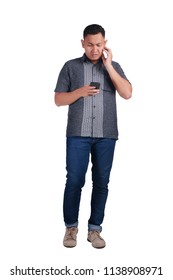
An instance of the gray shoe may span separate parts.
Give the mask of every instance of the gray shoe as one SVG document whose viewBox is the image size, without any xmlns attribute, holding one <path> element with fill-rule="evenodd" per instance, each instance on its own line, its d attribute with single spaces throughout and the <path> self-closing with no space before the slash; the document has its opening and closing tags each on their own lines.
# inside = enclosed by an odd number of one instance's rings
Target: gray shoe
<svg viewBox="0 0 173 280">
<path fill-rule="evenodd" d="M 65 237 L 64 235 L 63 244 L 64 246 L 70 248 L 75 247 L 77 243 L 77 237 L 78 229 L 76 227 L 72 227 L 70 228 L 66 228 Z"/>
<path fill-rule="evenodd" d="M 100 235 L 100 232 L 98 231 L 89 231 L 88 234 L 88 238 L 87 240 L 93 244 L 91 245 L 95 248 L 99 248 L 97 249 L 101 248 L 104 248 L 106 246 L 106 242 L 104 240 Z"/>
</svg>

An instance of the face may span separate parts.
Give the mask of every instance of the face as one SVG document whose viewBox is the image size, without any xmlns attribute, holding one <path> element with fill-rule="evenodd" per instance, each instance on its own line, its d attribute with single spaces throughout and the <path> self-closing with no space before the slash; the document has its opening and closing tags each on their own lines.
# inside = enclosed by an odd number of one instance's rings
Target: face
<svg viewBox="0 0 173 280">
<path fill-rule="evenodd" d="M 99 60 L 102 55 L 102 53 L 105 47 L 106 43 L 105 39 L 104 38 L 101 33 L 100 33 L 93 35 L 89 34 L 86 36 L 84 40 L 81 40 L 82 46 L 85 50 L 85 53 L 88 58 L 94 63 L 95 63 Z"/>
</svg>

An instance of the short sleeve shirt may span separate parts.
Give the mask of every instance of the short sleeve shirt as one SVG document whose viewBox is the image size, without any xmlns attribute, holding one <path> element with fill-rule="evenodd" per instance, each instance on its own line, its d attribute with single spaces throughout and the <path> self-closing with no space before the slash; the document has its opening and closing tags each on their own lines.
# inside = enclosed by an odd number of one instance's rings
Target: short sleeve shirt
<svg viewBox="0 0 173 280">
<path fill-rule="evenodd" d="M 74 136 L 104 138 L 109 138 L 118 139 L 117 113 L 116 106 L 116 89 L 113 84 L 105 67 L 101 59 L 94 65 L 84 54 L 82 57 L 67 61 L 64 65 L 59 74 L 55 90 L 55 92 L 71 92 L 91 82 L 100 82 L 100 89 L 99 94 L 92 96 L 82 97 L 73 103 L 69 105 L 67 127 L 66 133 L 67 137 Z M 112 64 L 114 68 L 123 78 L 127 79 L 121 67 L 118 63 L 113 61 Z"/>
</svg>

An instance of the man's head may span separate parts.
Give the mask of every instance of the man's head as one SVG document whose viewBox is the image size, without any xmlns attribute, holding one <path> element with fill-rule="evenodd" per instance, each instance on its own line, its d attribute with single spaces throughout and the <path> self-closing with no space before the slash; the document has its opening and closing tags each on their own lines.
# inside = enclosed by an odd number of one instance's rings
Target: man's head
<svg viewBox="0 0 173 280">
<path fill-rule="evenodd" d="M 85 49 L 85 53 L 88 58 L 94 63 L 96 63 L 100 58 L 101 57 L 106 44 L 105 35 L 105 31 L 103 27 L 97 24 L 93 24 L 86 27 L 83 32 L 83 40 L 81 40 L 82 46 Z"/>
<path fill-rule="evenodd" d="M 86 36 L 90 34 L 90 35 L 94 35 L 100 33 L 102 34 L 103 38 L 105 38 L 105 31 L 103 27 L 97 24 L 91 24 L 93 25 L 89 25 L 84 29 L 83 34 L 83 36 L 84 40 Z"/>
</svg>

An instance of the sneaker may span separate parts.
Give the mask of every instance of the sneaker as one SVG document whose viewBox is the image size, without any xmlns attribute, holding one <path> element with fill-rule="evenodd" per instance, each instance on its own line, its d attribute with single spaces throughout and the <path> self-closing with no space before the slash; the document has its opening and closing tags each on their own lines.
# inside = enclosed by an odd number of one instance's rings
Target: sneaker
<svg viewBox="0 0 173 280">
<path fill-rule="evenodd" d="M 65 237 L 64 235 L 63 244 L 64 246 L 70 248 L 75 247 L 77 243 L 77 237 L 78 229 L 75 227 L 69 227 L 71 228 L 66 228 Z"/>
<path fill-rule="evenodd" d="M 93 244 L 91 245 L 95 248 L 104 248 L 106 246 L 106 242 L 104 240 L 100 235 L 100 233 L 101 232 L 97 231 L 93 230 L 95 231 L 89 231 L 88 234 L 88 238 L 87 240 Z"/>
</svg>

